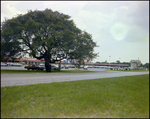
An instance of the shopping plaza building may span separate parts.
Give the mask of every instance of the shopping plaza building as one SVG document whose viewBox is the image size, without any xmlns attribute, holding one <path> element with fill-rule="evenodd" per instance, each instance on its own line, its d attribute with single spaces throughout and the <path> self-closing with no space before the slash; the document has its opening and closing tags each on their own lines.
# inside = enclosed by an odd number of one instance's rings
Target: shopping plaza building
<svg viewBox="0 0 150 119">
<path fill-rule="evenodd" d="M 84 65 L 81 65 L 81 67 L 84 66 L 87 66 L 91 68 L 101 68 L 103 67 L 108 68 L 106 67 L 111 68 L 119 68 L 117 67 L 124 68 L 128 68 L 129 66 L 129 64 L 118 64 L 104 63 L 97 63 L 85 62 Z M 7 62 L 15 62 L 28 65 L 38 65 L 42 63 L 43 64 L 45 63 L 44 59 L 40 60 L 38 60 L 35 58 L 29 58 L 26 57 L 22 58 L 14 58 L 16 59 L 7 58 Z M 74 66 L 74 64 L 66 60 L 62 60 L 64 61 L 61 61 L 61 64 L 65 66 L 71 66 L 69 67 Z M 136 69 L 138 65 L 136 65 L 136 63 L 131 60 L 133 62 L 131 62 L 132 64 L 133 69 L 135 67 Z M 55 64 L 57 64 L 60 62 L 55 62 Z"/>
<path fill-rule="evenodd" d="M 107 68 L 129 68 L 129 67 L 132 69 L 138 69 L 141 63 L 141 61 L 139 60 L 131 60 L 130 63 L 130 67 L 129 65 L 129 64 L 118 64 L 114 63 L 116 64 L 108 63 L 97 63 L 85 62 L 83 66 L 82 64 L 81 67 L 86 66 L 90 67 L 91 68 L 104 68 L 102 67 Z M 39 60 L 35 58 L 28 58 L 26 57 L 22 58 L 18 58 L 12 59 L 8 57 L 6 57 L 4 58 L 8 60 L 4 60 L 7 62 L 17 62 L 22 64 L 31 65 L 38 65 L 42 63 L 43 64 L 45 63 L 44 59 L 40 60 Z M 70 66 L 70 67 L 72 66 L 73 68 L 74 64 L 66 60 L 62 60 L 64 61 L 61 61 L 61 64 L 65 66 Z M 56 66 L 59 62 L 55 62 Z"/>
</svg>

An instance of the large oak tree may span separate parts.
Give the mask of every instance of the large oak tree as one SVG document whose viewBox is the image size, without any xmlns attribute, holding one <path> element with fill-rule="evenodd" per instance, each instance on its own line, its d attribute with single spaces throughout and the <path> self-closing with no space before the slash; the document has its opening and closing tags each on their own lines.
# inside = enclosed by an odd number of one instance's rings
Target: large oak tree
<svg viewBox="0 0 150 119">
<path fill-rule="evenodd" d="M 13 19 L 7 19 L 2 23 L 1 38 L 1 52 L 3 56 L 6 55 L 13 57 L 21 56 L 27 54 L 34 57 L 35 58 L 40 59 L 44 58 L 45 62 L 46 71 L 49 72 L 51 71 L 51 67 L 50 67 L 49 63 L 55 63 L 55 61 L 60 61 L 63 59 L 79 59 L 79 62 L 83 61 L 84 59 L 93 58 L 97 55 L 92 52 L 96 44 L 94 41 L 93 43 L 92 37 L 87 32 L 83 32 L 79 29 L 78 29 L 69 15 L 66 15 L 57 11 L 53 11 L 50 9 L 46 9 L 43 11 L 36 10 L 34 11 L 29 10 L 27 14 L 23 15 L 22 14 L 12 18 Z"/>
</svg>

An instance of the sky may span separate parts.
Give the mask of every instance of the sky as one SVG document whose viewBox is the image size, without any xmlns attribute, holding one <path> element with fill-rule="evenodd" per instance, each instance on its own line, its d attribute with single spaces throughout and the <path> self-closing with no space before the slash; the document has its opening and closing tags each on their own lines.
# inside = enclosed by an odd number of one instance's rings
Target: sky
<svg viewBox="0 0 150 119">
<path fill-rule="evenodd" d="M 86 31 L 91 34 L 94 42 L 96 42 L 99 47 L 94 48 L 94 53 L 99 53 L 99 57 L 95 58 L 92 62 L 105 62 L 107 59 L 107 62 L 116 62 L 118 59 L 121 62 L 129 62 L 132 60 L 140 60 L 143 64 L 149 62 L 149 1 L 1 1 L 1 23 L 6 18 L 10 19 L 18 14 L 26 14 L 30 10 L 44 10 L 47 8 L 69 15 L 79 29 Z"/>
</svg>

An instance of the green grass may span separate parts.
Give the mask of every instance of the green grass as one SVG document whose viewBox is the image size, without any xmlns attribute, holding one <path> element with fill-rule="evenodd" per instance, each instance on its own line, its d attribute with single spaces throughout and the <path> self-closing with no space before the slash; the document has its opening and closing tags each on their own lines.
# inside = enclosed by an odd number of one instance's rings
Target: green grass
<svg viewBox="0 0 150 119">
<path fill-rule="evenodd" d="M 55 70 L 52 70 L 52 72 L 41 71 L 33 70 L 7 70 L 1 69 L 1 74 L 20 74 L 33 73 L 85 73 L 96 72 L 96 71 L 82 70 L 63 70 L 59 71 Z"/>
<path fill-rule="evenodd" d="M 132 72 L 141 72 L 150 71 L 148 70 L 107 70 L 110 71 L 119 71 Z"/>
<path fill-rule="evenodd" d="M 39 71 L 35 70 L 13 70 L 1 69 L 1 74 L 19 74 L 34 73 L 88 73 L 99 72 L 97 71 L 83 70 L 62 70 L 60 71 L 56 70 L 52 70 L 52 72 L 47 72 L 44 70 L 45 71 L 37 70 Z M 129 70 L 132 72 L 140 72 L 145 71 L 147 70 Z M 105 70 L 108 71 L 118 71 L 116 70 Z M 124 72 L 128 72 L 130 71 L 126 71 Z M 119 71 L 121 71 L 120 69 Z"/>
<path fill-rule="evenodd" d="M 115 117 L 124 118 L 138 118 L 136 117 L 145 118 L 149 118 L 149 75 L 139 75 L 137 76 L 120 77 L 114 78 L 106 78 L 102 79 L 84 80 L 80 81 L 62 82 L 58 82 L 46 84 L 41 84 L 21 86 L 3 87 L 1 89 L 1 118 L 8 117 L 13 118 L 13 117 L 17 118 L 26 117 L 67 117 L 90 117 L 94 118 L 95 117 L 99 118 L 103 117 L 107 117 L 111 118 Z"/>
</svg>

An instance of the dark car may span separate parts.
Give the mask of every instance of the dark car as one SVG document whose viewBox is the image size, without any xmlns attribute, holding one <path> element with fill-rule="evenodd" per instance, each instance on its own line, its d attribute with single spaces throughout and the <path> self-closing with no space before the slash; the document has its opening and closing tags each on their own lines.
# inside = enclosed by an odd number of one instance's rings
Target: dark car
<svg viewBox="0 0 150 119">
<path fill-rule="evenodd" d="M 27 70 L 31 70 L 29 69 L 34 70 L 44 70 L 44 67 L 41 67 L 33 65 L 31 65 L 23 67 L 26 68 Z"/>
<path fill-rule="evenodd" d="M 67 66 L 64 67 L 65 69 L 69 69 L 69 67 Z"/>
</svg>

